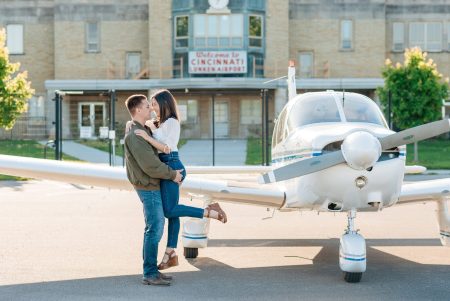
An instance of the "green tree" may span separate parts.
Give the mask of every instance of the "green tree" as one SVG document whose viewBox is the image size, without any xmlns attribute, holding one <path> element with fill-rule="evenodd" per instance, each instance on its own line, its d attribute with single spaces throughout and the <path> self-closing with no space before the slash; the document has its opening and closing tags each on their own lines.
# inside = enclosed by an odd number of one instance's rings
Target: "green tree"
<svg viewBox="0 0 450 301">
<path fill-rule="evenodd" d="M 427 53 L 420 50 L 420 48 L 412 48 L 405 51 L 403 65 L 399 63 L 394 64 L 387 58 L 385 65 L 382 71 L 382 75 L 385 81 L 385 86 L 377 89 L 378 94 L 387 114 L 388 104 L 388 93 L 391 92 L 391 107 L 394 125 L 401 130 L 437 120 L 441 118 L 442 101 L 448 97 L 448 78 L 443 82 L 442 75 L 438 71 L 436 65 L 431 58 L 426 61 Z"/>
<path fill-rule="evenodd" d="M 8 50 L 5 46 L 6 35 L 4 29 L 0 27 L 0 126 L 7 129 L 11 129 L 13 126 L 17 117 L 27 110 L 27 103 L 35 91 L 30 87 L 31 83 L 27 79 L 27 72 L 18 72 L 20 67 L 20 63 L 13 63 L 9 62 L 9 57 Z"/>
</svg>

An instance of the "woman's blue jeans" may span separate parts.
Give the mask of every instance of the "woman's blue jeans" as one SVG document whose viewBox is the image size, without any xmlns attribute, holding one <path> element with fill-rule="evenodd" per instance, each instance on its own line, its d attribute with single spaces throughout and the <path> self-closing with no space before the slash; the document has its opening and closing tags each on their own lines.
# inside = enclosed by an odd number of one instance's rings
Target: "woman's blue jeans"
<svg viewBox="0 0 450 301">
<path fill-rule="evenodd" d="M 168 238 L 167 247 L 173 248 L 177 247 L 178 238 L 180 226 L 180 221 L 179 217 L 191 217 L 202 218 L 204 213 L 204 209 L 200 208 L 182 205 L 179 205 L 179 185 L 171 180 L 161 180 L 160 184 L 161 190 L 161 194 L 164 212 L 164 216 L 168 219 Z M 183 169 L 182 176 L 183 174 L 183 181 L 186 176 L 185 168 L 179 159 L 178 152 L 172 152 L 169 154 L 160 153 L 159 156 L 160 160 L 175 170 Z"/>
</svg>

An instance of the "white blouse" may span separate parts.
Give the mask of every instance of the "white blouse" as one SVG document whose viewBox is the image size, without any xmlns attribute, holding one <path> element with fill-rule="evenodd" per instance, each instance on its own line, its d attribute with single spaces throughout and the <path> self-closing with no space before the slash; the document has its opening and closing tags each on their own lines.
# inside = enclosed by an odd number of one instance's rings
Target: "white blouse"
<svg viewBox="0 0 450 301">
<path fill-rule="evenodd" d="M 180 135 L 180 124 L 178 120 L 174 118 L 169 118 L 156 129 L 152 130 L 153 136 L 155 139 L 164 144 L 168 145 L 171 151 L 178 151 L 177 145 L 179 141 Z"/>
</svg>

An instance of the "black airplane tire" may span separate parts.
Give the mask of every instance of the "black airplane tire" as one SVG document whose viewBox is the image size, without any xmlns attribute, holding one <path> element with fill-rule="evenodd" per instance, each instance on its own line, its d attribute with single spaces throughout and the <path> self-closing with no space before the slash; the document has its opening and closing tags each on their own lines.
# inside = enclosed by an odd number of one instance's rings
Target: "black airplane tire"
<svg viewBox="0 0 450 301">
<path fill-rule="evenodd" d="M 362 277 L 362 273 L 344 272 L 344 280 L 349 283 L 356 283 L 360 282 L 360 281 Z"/>
<path fill-rule="evenodd" d="M 190 259 L 197 258 L 198 254 L 198 248 L 189 248 L 185 247 L 184 250 L 184 255 L 186 259 Z"/>
</svg>

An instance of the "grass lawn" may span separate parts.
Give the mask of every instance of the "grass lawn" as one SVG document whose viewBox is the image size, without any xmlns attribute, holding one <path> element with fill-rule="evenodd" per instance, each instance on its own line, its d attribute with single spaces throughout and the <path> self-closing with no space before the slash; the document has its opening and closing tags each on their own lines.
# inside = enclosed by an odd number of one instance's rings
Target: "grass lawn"
<svg viewBox="0 0 450 301">
<path fill-rule="evenodd" d="M 38 158 L 44 158 L 44 146 L 35 141 L 31 140 L 0 140 L 0 154 L 20 156 Z M 25 178 L 15 177 L 4 175 L 0 175 L 0 180 L 26 180 Z M 54 150 L 51 148 L 47 148 L 47 159 L 54 159 Z M 78 159 L 67 155 L 63 153 L 63 160 L 74 161 L 79 161 Z"/>
<path fill-rule="evenodd" d="M 418 143 L 418 154 L 419 162 L 413 162 L 414 156 L 414 144 L 407 145 L 407 165 L 421 165 L 426 167 L 429 169 L 450 169 L 450 140 L 446 139 L 428 139 L 430 140 L 425 140 Z"/>
<path fill-rule="evenodd" d="M 249 138 L 247 141 L 247 148 L 246 165 L 261 165 L 263 161 L 262 154 L 262 140 L 259 138 Z M 271 160 L 271 149 L 269 146 L 269 160 Z"/>
<path fill-rule="evenodd" d="M 430 139 L 419 142 L 419 162 L 413 162 L 414 152 L 413 144 L 407 145 L 407 165 L 421 165 L 426 167 L 429 169 L 450 169 L 450 140 L 440 139 Z M 253 138 L 247 139 L 247 150 L 246 165 L 260 165 L 262 161 L 261 154 L 261 139 Z"/>
</svg>

